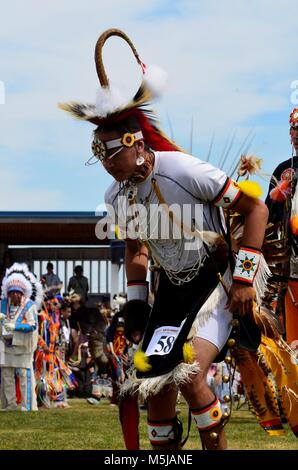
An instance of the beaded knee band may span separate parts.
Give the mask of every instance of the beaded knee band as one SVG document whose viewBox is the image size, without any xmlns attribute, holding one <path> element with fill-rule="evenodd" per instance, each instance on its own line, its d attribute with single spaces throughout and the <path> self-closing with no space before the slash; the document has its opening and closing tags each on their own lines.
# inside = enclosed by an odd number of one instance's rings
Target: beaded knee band
<svg viewBox="0 0 298 470">
<path fill-rule="evenodd" d="M 216 397 L 210 404 L 205 407 L 201 409 L 192 409 L 191 411 L 192 417 L 197 426 L 200 431 L 206 431 L 216 426 L 221 422 L 222 418 L 222 413 L 221 409 L 220 402 Z"/>
<path fill-rule="evenodd" d="M 147 426 L 148 424 L 148 435 L 150 442 L 152 446 L 161 446 L 180 441 L 182 434 L 182 430 L 178 424 L 177 417 L 169 420 L 157 421 L 148 421 Z"/>
</svg>

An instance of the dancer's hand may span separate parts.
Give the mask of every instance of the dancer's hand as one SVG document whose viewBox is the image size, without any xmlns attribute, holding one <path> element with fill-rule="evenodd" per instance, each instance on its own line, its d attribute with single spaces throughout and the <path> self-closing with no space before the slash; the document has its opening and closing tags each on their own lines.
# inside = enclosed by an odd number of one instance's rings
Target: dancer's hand
<svg viewBox="0 0 298 470">
<path fill-rule="evenodd" d="M 242 316 L 251 314 L 253 309 L 253 302 L 255 298 L 255 292 L 253 287 L 240 284 L 236 283 L 233 283 L 230 289 L 229 294 L 229 298 L 226 307 L 230 312 L 236 315 Z"/>
<path fill-rule="evenodd" d="M 0 322 L 4 320 L 5 320 L 6 316 L 5 314 L 1 313 L 0 314 Z"/>
<path fill-rule="evenodd" d="M 124 319 L 124 334 L 127 340 L 137 345 L 141 340 L 145 330 L 149 317 L 151 311 L 151 307 L 145 301 L 139 300 L 130 300 L 123 306 L 122 312 Z"/>
<path fill-rule="evenodd" d="M 6 331 L 11 332 L 13 332 L 15 329 L 15 324 L 11 322 L 7 322 L 3 324 L 5 325 L 4 326 L 6 330 Z"/>
</svg>

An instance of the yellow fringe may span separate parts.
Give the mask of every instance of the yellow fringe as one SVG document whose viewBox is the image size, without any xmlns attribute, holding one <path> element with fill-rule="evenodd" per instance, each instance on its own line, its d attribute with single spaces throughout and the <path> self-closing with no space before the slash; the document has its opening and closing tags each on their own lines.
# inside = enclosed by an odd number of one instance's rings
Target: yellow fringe
<svg viewBox="0 0 298 470">
<path fill-rule="evenodd" d="M 285 431 L 284 429 L 281 429 L 277 430 L 268 430 L 266 431 L 269 436 L 280 436 L 285 435 Z"/>
<path fill-rule="evenodd" d="M 116 239 L 121 240 L 123 240 L 123 238 L 121 234 L 121 232 L 119 228 L 119 227 L 118 223 L 115 227 L 115 233 Z"/>
<path fill-rule="evenodd" d="M 134 355 L 134 364 L 137 370 L 138 370 L 141 372 L 148 372 L 152 367 L 149 363 L 149 357 L 141 350 L 137 350 Z"/>
<path fill-rule="evenodd" d="M 192 363 L 194 361 L 195 357 L 195 353 L 193 348 L 191 344 L 187 342 L 183 344 L 183 356 L 184 362 L 188 363 Z"/>
</svg>

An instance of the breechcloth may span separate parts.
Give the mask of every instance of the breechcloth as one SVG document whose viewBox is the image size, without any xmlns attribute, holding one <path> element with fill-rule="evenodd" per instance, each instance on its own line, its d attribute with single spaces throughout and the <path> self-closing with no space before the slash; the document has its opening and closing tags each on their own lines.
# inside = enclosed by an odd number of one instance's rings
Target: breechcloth
<svg viewBox="0 0 298 470">
<path fill-rule="evenodd" d="M 181 327 L 181 328 L 170 351 L 164 355 L 154 354 L 150 355 L 150 362 L 152 369 L 148 372 L 137 372 L 137 378 L 155 377 L 172 371 L 174 367 L 180 363 L 183 359 L 182 349 L 192 325 L 199 311 L 209 297 L 217 286 L 219 282 L 218 271 L 222 274 L 225 272 L 228 263 L 227 259 L 222 260 L 221 263 L 216 264 L 213 260 L 207 259 L 196 277 L 189 282 L 178 285 L 173 285 L 163 270 L 160 271 L 159 283 L 154 304 L 152 310 L 146 329 L 142 346 L 142 351 L 146 351 L 156 329 L 164 326 Z"/>
</svg>

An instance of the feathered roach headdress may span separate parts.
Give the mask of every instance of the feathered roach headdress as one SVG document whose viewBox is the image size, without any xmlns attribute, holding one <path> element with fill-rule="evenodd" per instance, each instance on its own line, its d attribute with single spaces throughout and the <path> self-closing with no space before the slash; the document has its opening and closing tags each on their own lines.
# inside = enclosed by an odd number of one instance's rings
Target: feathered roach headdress
<svg viewBox="0 0 298 470">
<path fill-rule="evenodd" d="M 136 118 L 141 130 L 141 135 L 125 134 L 119 142 L 117 141 L 118 145 L 132 146 L 135 140 L 143 138 L 148 145 L 154 150 L 159 151 L 176 151 L 181 149 L 172 142 L 158 127 L 156 118 L 153 112 L 145 108 L 160 92 L 165 80 L 165 72 L 155 66 L 147 67 L 141 60 L 138 53 L 130 39 L 121 30 L 115 29 L 109 29 L 100 36 L 95 47 L 95 60 L 98 77 L 101 86 L 97 98 L 96 104 L 85 104 L 74 102 L 61 104 L 57 105 L 62 109 L 70 113 L 76 118 L 87 121 L 98 126 L 109 125 L 120 122 L 126 118 L 132 116 Z M 117 36 L 125 40 L 131 48 L 134 55 L 143 72 L 143 79 L 140 87 L 132 100 L 128 103 L 125 102 L 118 91 L 111 88 L 103 65 L 102 52 L 103 47 L 107 39 L 112 36 Z M 103 143 L 95 139 L 92 148 L 95 156 L 100 156 L 102 149 L 100 148 Z M 107 146 L 108 149 L 116 147 L 116 141 L 114 146 Z"/>
</svg>

